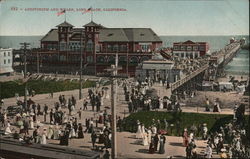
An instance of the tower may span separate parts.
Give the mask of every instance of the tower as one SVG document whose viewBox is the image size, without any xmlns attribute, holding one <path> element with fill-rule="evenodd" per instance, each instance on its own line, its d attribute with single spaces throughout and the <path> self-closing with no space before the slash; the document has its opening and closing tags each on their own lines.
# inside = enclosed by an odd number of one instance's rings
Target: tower
<svg viewBox="0 0 250 159">
<path fill-rule="evenodd" d="M 85 63 L 87 63 L 93 66 L 95 71 L 94 70 L 94 74 L 96 74 L 96 52 L 100 51 L 99 50 L 99 43 L 98 45 L 99 39 L 99 35 L 100 31 L 99 31 L 102 26 L 92 21 L 85 25 L 84 24 L 85 32 L 85 56 L 84 54 Z"/>
<path fill-rule="evenodd" d="M 58 43 L 59 49 L 61 51 L 67 51 L 68 49 L 69 36 L 70 37 L 72 35 L 73 29 L 74 26 L 65 21 L 64 22 L 56 26 L 58 29 L 58 41 L 59 45 Z"/>
</svg>

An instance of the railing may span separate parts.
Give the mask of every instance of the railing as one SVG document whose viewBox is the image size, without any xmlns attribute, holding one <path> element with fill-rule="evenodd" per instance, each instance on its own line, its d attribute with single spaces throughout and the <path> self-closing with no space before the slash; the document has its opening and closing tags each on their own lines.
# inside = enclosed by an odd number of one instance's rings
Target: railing
<svg viewBox="0 0 250 159">
<path fill-rule="evenodd" d="M 184 77 L 184 78 L 177 81 L 171 85 L 171 89 L 172 91 L 176 89 L 185 83 L 190 80 L 194 77 L 196 76 L 207 69 L 209 66 L 208 64 L 207 64 L 203 66 L 197 70 Z"/>
</svg>

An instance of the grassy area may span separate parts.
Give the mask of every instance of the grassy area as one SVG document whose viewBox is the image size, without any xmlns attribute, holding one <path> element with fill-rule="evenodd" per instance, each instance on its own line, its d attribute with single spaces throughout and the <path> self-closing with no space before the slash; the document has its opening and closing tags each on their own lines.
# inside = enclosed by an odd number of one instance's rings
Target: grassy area
<svg viewBox="0 0 250 159">
<path fill-rule="evenodd" d="M 126 131 L 135 132 L 136 132 L 137 127 L 136 126 L 136 121 L 138 120 L 144 124 L 146 128 L 147 128 L 153 124 L 152 119 L 163 121 L 165 119 L 168 121 L 169 125 L 171 124 L 175 125 L 172 128 L 172 134 L 170 134 L 171 130 L 170 126 L 168 127 L 169 135 L 175 135 L 176 136 L 180 135 L 181 134 L 183 129 L 186 128 L 190 129 L 190 127 L 194 124 L 198 129 L 198 125 L 201 124 L 206 123 L 208 128 L 209 132 L 214 132 L 219 130 L 220 126 L 223 126 L 233 120 L 233 115 L 227 115 L 211 114 L 193 113 L 189 113 L 181 112 L 183 113 L 162 112 L 157 112 L 151 111 L 149 112 L 142 112 L 134 113 L 125 118 L 124 126 Z M 247 134 L 249 134 L 249 115 L 245 117 Z M 178 135 L 177 128 L 178 128 L 177 124 L 176 124 L 179 119 L 180 122 L 179 127 L 181 131 L 180 131 Z M 164 127 L 164 123 L 162 121 L 161 123 L 161 127 Z"/>
<path fill-rule="evenodd" d="M 53 81 L 33 80 L 29 80 L 27 84 L 28 90 L 34 90 L 36 94 L 40 94 L 47 93 L 63 91 L 78 89 L 80 85 L 81 84 L 77 81 L 74 81 L 70 82 L 69 80 L 63 81 Z M 24 96 L 24 91 L 25 85 L 23 84 L 19 81 L 10 81 L 8 82 L 0 82 L 0 98 L 7 98 L 14 97 L 16 92 L 17 94 L 18 92 L 19 96 Z M 86 88 L 95 86 L 96 82 L 92 81 L 86 81 L 84 82 L 83 83 L 83 88 Z"/>
</svg>

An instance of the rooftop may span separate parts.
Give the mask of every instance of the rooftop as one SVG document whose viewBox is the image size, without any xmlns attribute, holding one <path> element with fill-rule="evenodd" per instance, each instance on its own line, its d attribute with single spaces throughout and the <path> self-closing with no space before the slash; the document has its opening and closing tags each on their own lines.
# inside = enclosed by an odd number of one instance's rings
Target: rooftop
<svg viewBox="0 0 250 159">
<path fill-rule="evenodd" d="M 75 27 L 69 23 L 65 21 L 64 22 L 56 26 L 57 27 Z"/>
</svg>

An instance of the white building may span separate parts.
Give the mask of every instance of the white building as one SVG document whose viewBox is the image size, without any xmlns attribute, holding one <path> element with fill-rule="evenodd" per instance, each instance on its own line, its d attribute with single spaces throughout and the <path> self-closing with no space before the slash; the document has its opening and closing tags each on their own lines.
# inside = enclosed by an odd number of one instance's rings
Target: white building
<svg viewBox="0 0 250 159">
<path fill-rule="evenodd" d="M 13 61 L 13 54 L 12 56 L 13 49 L 11 48 L 0 48 L 0 75 L 4 74 L 8 74 L 14 71 L 12 67 Z"/>
</svg>

